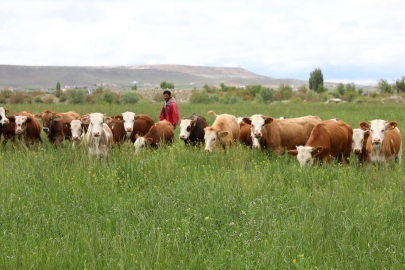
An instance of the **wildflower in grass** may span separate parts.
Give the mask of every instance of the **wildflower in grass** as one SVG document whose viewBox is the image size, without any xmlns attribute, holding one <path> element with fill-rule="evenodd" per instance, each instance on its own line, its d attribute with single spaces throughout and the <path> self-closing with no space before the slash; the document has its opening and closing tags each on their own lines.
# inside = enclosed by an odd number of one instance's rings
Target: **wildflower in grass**
<svg viewBox="0 0 405 270">
<path fill-rule="evenodd" d="M 296 264 L 296 258 L 294 258 L 293 261 L 294 264 Z"/>
<path fill-rule="evenodd" d="M 206 218 L 205 216 L 205 220 L 208 221 L 209 219 L 208 215 Z"/>
<path fill-rule="evenodd" d="M 302 258 L 304 257 L 304 254 L 298 254 L 300 255 L 297 257 Z"/>
</svg>

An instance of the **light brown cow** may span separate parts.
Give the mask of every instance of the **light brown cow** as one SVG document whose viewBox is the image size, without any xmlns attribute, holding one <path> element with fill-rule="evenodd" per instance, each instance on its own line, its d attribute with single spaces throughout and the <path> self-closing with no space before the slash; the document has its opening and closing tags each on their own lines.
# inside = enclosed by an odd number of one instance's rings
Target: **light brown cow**
<svg viewBox="0 0 405 270">
<path fill-rule="evenodd" d="M 371 132 L 367 140 L 366 149 L 367 155 L 366 162 L 379 162 L 388 163 L 392 160 L 395 160 L 400 165 L 402 158 L 402 143 L 400 131 L 397 127 L 397 122 L 394 121 L 388 122 L 384 120 L 373 120 L 369 123 L 365 122 L 361 122 L 359 125 L 362 130 Z"/>
<path fill-rule="evenodd" d="M 48 110 L 44 110 L 42 113 L 38 113 L 33 116 L 38 120 L 43 120 L 43 126 L 42 130 L 46 133 L 48 138 L 50 142 L 56 146 L 60 144 L 64 139 L 70 139 L 71 135 L 71 131 L 69 125 L 73 119 L 74 120 L 79 119 L 80 115 L 73 111 L 71 111 L 64 113 L 60 113 Z"/>
<path fill-rule="evenodd" d="M 81 119 L 82 123 L 90 125 L 86 135 L 86 144 L 88 148 L 90 156 L 94 156 L 97 158 L 101 158 L 102 155 L 106 162 L 108 155 L 108 151 L 112 148 L 113 142 L 113 138 L 111 130 L 108 126 L 107 123 L 111 121 L 111 117 L 106 117 L 100 113 L 93 113 L 88 115 L 88 117 Z"/>
<path fill-rule="evenodd" d="M 305 145 L 306 146 L 297 146 L 297 150 L 289 150 L 287 153 L 295 157 L 296 155 L 302 169 L 305 165 L 313 165 L 315 158 L 321 162 L 325 162 L 329 163 L 332 157 L 336 158 L 341 163 L 343 159 L 347 163 L 349 159 L 351 151 L 353 131 L 351 126 L 342 121 L 328 120 L 316 125 L 312 131 L 310 137 Z"/>
<path fill-rule="evenodd" d="M 140 137 L 137 133 L 135 137 L 136 139 L 134 145 L 136 155 L 143 148 L 147 145 L 151 146 L 151 147 L 155 148 L 161 143 L 165 143 L 171 145 L 173 141 L 174 135 L 174 129 L 172 124 L 165 120 L 163 120 L 158 122 L 150 128 L 149 132 L 143 137 Z"/>
<path fill-rule="evenodd" d="M 225 150 L 226 146 L 228 145 L 233 147 L 235 140 L 236 142 L 239 138 L 240 129 L 236 117 L 232 115 L 226 114 L 217 115 L 214 111 L 209 111 L 207 114 L 215 115 L 216 119 L 212 126 L 205 127 L 205 152 L 212 152 L 214 147 L 217 145 L 222 145 Z"/>
<path fill-rule="evenodd" d="M 34 116 L 28 112 L 24 111 L 19 113 L 14 116 L 9 116 L 8 118 L 10 122 L 15 124 L 15 128 L 14 133 L 20 138 L 22 138 L 26 146 L 33 145 L 36 141 L 42 146 L 41 130 L 41 126 L 38 120 L 36 120 Z"/>
<path fill-rule="evenodd" d="M 313 128 L 323 121 L 317 116 L 308 116 L 296 118 L 282 119 L 274 119 L 270 117 L 259 115 L 254 115 L 251 117 L 242 120 L 252 125 L 252 135 L 259 140 L 261 148 L 265 148 L 277 155 L 285 153 L 285 149 L 292 150 L 298 145 L 305 145 L 305 144 L 309 138 Z"/>
</svg>

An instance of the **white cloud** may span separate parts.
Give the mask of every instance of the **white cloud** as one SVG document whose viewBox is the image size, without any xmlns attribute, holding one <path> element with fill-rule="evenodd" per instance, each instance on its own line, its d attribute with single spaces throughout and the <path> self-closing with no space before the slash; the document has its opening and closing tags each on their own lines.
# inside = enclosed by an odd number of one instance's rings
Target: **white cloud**
<svg viewBox="0 0 405 270">
<path fill-rule="evenodd" d="M 306 3 L 299 1 L 189 1 L 173 0 L 164 1 L 85 1 L 48 1 L 13 1 L 2 3 L 0 14 L 0 64 L 35 65 L 101 65 L 180 64 L 217 66 L 238 66 L 263 75 L 278 78 L 285 77 L 307 79 L 310 71 L 317 67 L 324 69 L 324 78 L 339 78 L 351 80 L 357 75 L 362 80 L 375 79 L 383 76 L 390 80 L 399 77 L 405 68 L 405 21 L 404 16 L 405 6 L 402 1 L 339 1 L 333 2 L 313 1 Z"/>
</svg>

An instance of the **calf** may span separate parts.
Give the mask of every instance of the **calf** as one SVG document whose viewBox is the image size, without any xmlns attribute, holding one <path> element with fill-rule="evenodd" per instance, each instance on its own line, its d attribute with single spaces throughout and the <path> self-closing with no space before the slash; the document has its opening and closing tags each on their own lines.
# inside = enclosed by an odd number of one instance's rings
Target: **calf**
<svg viewBox="0 0 405 270">
<path fill-rule="evenodd" d="M 3 125 L 5 125 L 9 124 L 9 120 L 7 119 L 6 114 L 10 111 L 7 109 L 2 108 L 4 107 L 0 107 L 0 139 L 1 137 Z"/>
<path fill-rule="evenodd" d="M 182 118 L 180 125 L 180 133 L 179 138 L 184 141 L 185 145 L 189 145 L 194 146 L 198 144 L 204 144 L 204 134 L 205 136 L 204 128 L 208 126 L 208 124 L 205 118 L 194 113 L 190 118 Z"/>
<path fill-rule="evenodd" d="M 84 141 L 85 135 L 85 125 L 81 122 L 82 121 L 78 119 L 76 120 L 72 120 L 70 124 L 66 124 L 70 127 L 72 135 L 72 148 L 74 149 L 76 147 L 80 146 L 83 141 Z"/>
<path fill-rule="evenodd" d="M 289 150 L 288 153 L 293 156 L 297 156 L 301 168 L 314 163 L 314 158 L 320 161 L 329 163 L 332 157 L 336 158 L 341 163 L 343 159 L 347 163 L 350 156 L 351 150 L 353 131 L 351 126 L 342 121 L 327 120 L 316 125 L 312 131 L 310 137 L 305 145 L 306 146 L 297 146 L 297 150 Z"/>
<path fill-rule="evenodd" d="M 42 113 L 38 113 L 33 116 L 38 120 L 42 120 L 43 124 L 42 130 L 46 133 L 49 141 L 56 146 L 60 144 L 64 139 L 70 139 L 71 135 L 71 131 L 68 125 L 73 120 L 79 119 L 80 115 L 73 111 L 71 111 L 64 113 L 60 113 L 48 110 L 44 110 Z"/>
<path fill-rule="evenodd" d="M 205 133 L 204 140 L 205 138 L 205 152 L 212 152 L 214 147 L 217 145 L 221 145 L 225 149 L 227 145 L 233 146 L 234 142 L 239 139 L 240 128 L 237 122 L 237 118 L 235 116 L 227 114 L 217 115 L 212 111 L 209 111 L 208 114 L 215 115 L 216 119 L 212 126 L 208 126 L 204 129 Z"/>
<path fill-rule="evenodd" d="M 363 122 L 359 124 L 361 129 L 365 131 L 369 131 L 370 135 L 367 140 L 366 146 L 367 158 L 366 162 L 380 162 L 389 163 L 393 159 L 399 164 L 401 163 L 402 155 L 402 143 L 400 131 L 397 127 L 397 122 L 394 121 L 388 122 L 384 120 L 373 120 L 369 122 L 371 123 Z"/>
<path fill-rule="evenodd" d="M 323 121 L 317 116 L 308 116 L 296 118 L 284 119 L 274 119 L 270 117 L 259 115 L 253 115 L 252 117 L 242 119 L 247 123 L 251 124 L 252 134 L 258 141 L 258 143 L 253 142 L 255 147 L 264 149 L 265 148 L 277 155 L 285 152 L 285 149 L 290 150 L 295 149 L 296 145 L 305 145 L 315 125 Z"/>
<path fill-rule="evenodd" d="M 113 134 L 114 142 L 118 144 L 129 139 L 134 143 L 136 139 L 135 136 L 136 134 L 141 135 L 145 135 L 154 124 L 153 119 L 148 115 L 143 114 L 137 115 L 132 112 L 125 112 L 124 114 L 118 115 L 112 117 L 113 121 L 109 125 L 112 130 Z"/>
<path fill-rule="evenodd" d="M 41 128 L 40 123 L 35 118 L 32 114 L 24 111 L 25 112 L 21 112 L 14 116 L 9 116 L 9 121 L 15 124 L 14 134 L 20 137 L 22 137 L 26 146 L 33 145 L 37 141 L 42 147 Z"/>
<path fill-rule="evenodd" d="M 82 124 L 88 124 L 89 128 L 85 138 L 86 138 L 87 145 L 89 152 L 89 156 L 96 156 L 97 159 L 102 156 L 106 162 L 108 156 L 108 152 L 111 148 L 113 144 L 113 136 L 111 130 L 107 124 L 113 120 L 109 117 L 105 117 L 102 113 L 92 113 L 86 117 L 81 119 Z"/>
<path fill-rule="evenodd" d="M 352 148 L 352 150 L 355 156 L 357 162 L 362 163 L 366 161 L 367 161 L 367 155 L 366 146 L 369 135 L 369 132 L 361 129 L 353 129 Z"/>
<path fill-rule="evenodd" d="M 141 149 L 148 145 L 154 148 L 156 148 L 160 142 L 161 143 L 172 144 L 174 136 L 174 129 L 172 124 L 166 120 L 162 120 L 157 123 L 151 127 L 148 133 L 144 137 L 140 137 L 137 133 L 136 136 L 136 140 L 134 144 L 135 150 L 135 154 L 140 153 Z"/>
</svg>

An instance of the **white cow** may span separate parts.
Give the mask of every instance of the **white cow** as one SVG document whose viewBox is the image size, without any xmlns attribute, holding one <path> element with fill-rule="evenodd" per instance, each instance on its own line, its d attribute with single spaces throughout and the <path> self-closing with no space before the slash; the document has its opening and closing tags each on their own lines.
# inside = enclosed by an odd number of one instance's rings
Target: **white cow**
<svg viewBox="0 0 405 270">
<path fill-rule="evenodd" d="M 87 144 L 90 156 L 96 156 L 97 159 L 103 156 L 104 160 L 107 160 L 108 152 L 111 148 L 113 144 L 113 137 L 111 129 L 106 125 L 113 120 L 109 117 L 107 117 L 100 113 L 93 113 L 86 117 L 81 119 L 83 124 L 89 124 L 89 128 L 86 137 Z"/>
</svg>

